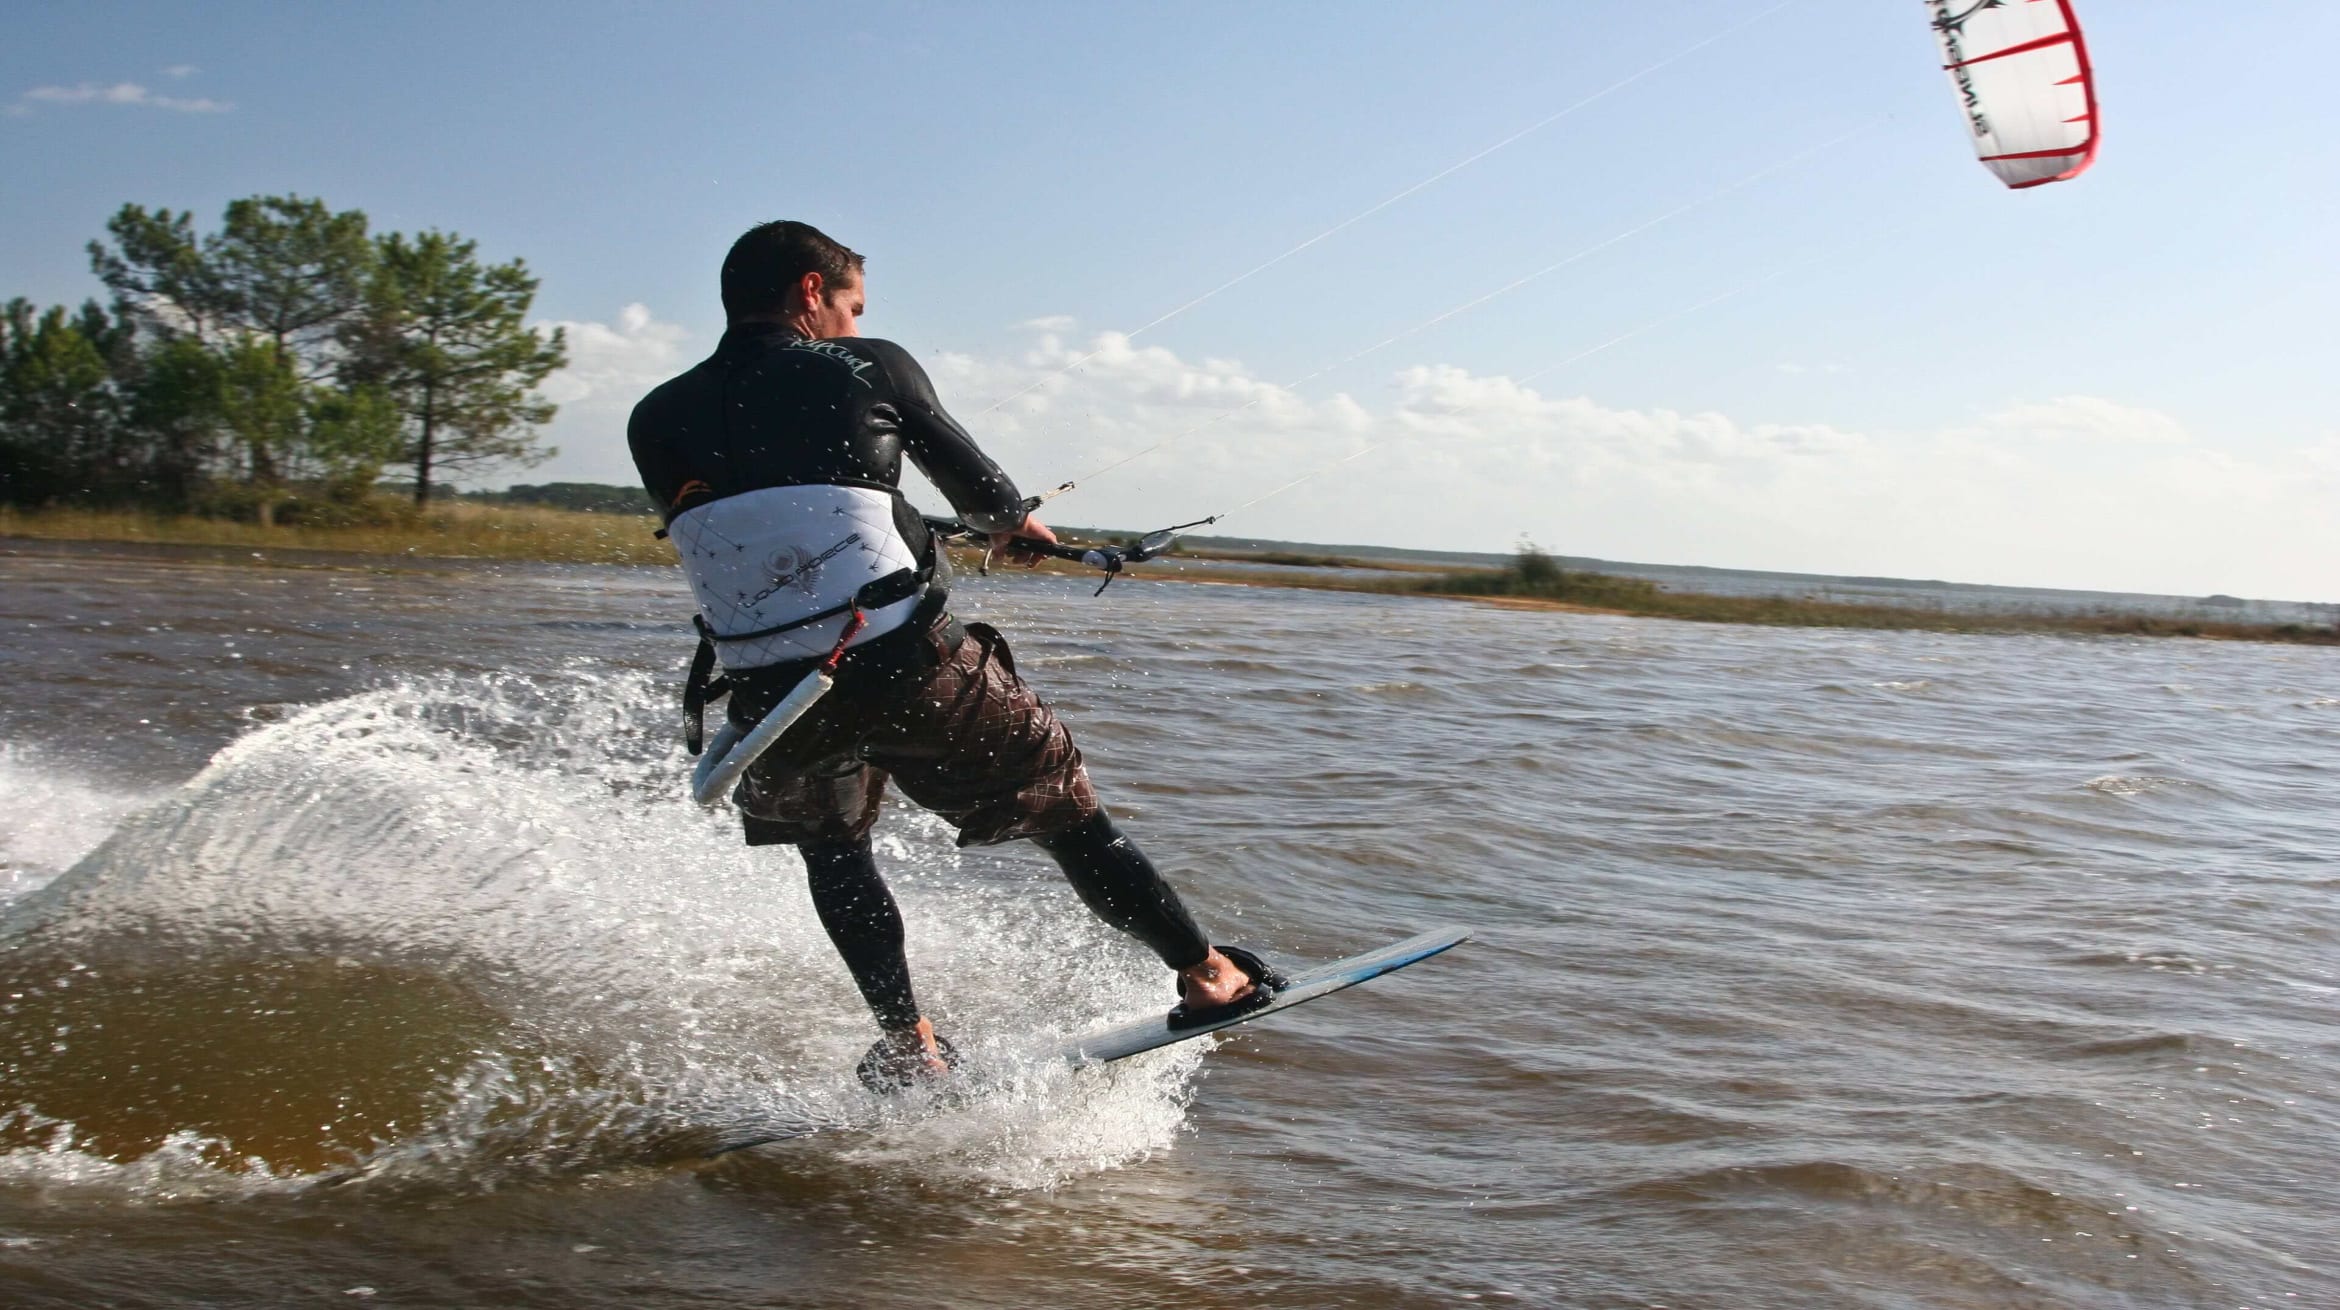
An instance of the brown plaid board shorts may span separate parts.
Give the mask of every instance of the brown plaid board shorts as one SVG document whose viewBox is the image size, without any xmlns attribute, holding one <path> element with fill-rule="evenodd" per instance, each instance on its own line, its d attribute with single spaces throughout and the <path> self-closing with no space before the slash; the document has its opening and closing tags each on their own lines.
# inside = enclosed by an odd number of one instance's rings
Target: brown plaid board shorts
<svg viewBox="0 0 2340 1310">
<path fill-rule="evenodd" d="M 891 676 L 856 678 L 850 666 L 838 684 L 746 771 L 733 793 L 749 845 L 852 842 L 868 836 L 880 812 L 889 778 L 915 803 L 955 825 L 962 848 L 1060 832 L 1101 811 L 1080 752 L 1051 708 L 1018 675 L 1005 638 L 981 622 L 962 625 L 946 617 L 918 636 L 928 657 Z M 733 711 L 760 714 L 771 701 L 733 695 Z"/>
</svg>

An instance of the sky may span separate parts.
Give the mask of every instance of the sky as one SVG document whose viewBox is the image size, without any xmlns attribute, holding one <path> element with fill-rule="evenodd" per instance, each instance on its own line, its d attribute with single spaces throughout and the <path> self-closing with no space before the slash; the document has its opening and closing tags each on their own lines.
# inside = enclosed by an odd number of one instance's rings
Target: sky
<svg viewBox="0 0 2340 1310">
<path fill-rule="evenodd" d="M 767 218 L 809 220 L 869 257 L 867 334 L 900 340 L 926 363 L 948 405 L 1028 491 L 1076 479 L 1052 520 L 1140 529 L 1226 512 L 1226 534 L 1334 543 L 1503 551 L 1525 536 L 1556 552 L 1642 562 L 2340 602 L 2339 105 L 2327 92 L 2340 7 L 2300 0 L 2214 6 L 2168 0 L 2076 0 L 2097 68 L 2106 143 L 2096 169 L 2074 181 L 2011 193 L 1975 163 L 1918 0 L 1549 0 L 1302 4 L 14 5 L 0 60 L 0 295 L 69 304 L 100 293 L 82 248 L 124 202 L 193 210 L 209 225 L 231 198 L 291 192 L 366 211 L 377 230 L 451 229 L 542 277 L 534 317 L 567 332 L 572 364 L 547 382 L 556 458 L 488 480 L 632 482 L 624 419 L 643 391 L 706 356 L 723 330 L 715 274 L 730 239 Z"/>
</svg>

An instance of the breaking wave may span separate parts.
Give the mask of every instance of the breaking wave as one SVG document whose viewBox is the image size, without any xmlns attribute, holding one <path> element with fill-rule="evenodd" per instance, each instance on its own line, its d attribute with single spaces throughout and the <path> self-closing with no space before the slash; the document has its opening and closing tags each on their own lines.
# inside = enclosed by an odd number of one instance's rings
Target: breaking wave
<svg viewBox="0 0 2340 1310">
<path fill-rule="evenodd" d="M 15 753 L 0 756 L 14 897 L 0 914 L 1 1179 L 172 1196 L 262 1192 L 340 1181 L 486 1187 L 519 1174 L 567 1173 L 696 1159 L 716 1136 L 745 1129 L 844 1130 L 801 1146 L 862 1167 L 962 1174 L 990 1185 L 1040 1187 L 1159 1150 L 1176 1132 L 1204 1042 L 1077 1076 L 1047 1056 L 1063 1037 L 1167 1002 L 1159 965 L 1091 920 L 1049 865 L 1016 852 L 958 852 L 941 823 L 898 804 L 881 827 L 877 850 L 901 901 L 922 1001 L 967 1057 L 953 1098 L 879 1101 L 849 1071 L 875 1030 L 813 915 L 794 854 L 742 847 L 729 814 L 689 803 L 666 689 L 643 677 L 575 670 L 543 676 L 432 676 L 310 707 L 237 739 L 175 793 L 114 797 Z"/>
</svg>

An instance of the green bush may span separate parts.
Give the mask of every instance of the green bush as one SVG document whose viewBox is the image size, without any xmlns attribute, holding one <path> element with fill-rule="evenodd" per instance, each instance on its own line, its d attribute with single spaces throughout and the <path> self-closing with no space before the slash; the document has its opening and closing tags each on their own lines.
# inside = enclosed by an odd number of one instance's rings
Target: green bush
<svg viewBox="0 0 2340 1310">
<path fill-rule="evenodd" d="M 1522 539 L 1510 568 L 1520 587 L 1531 594 L 1558 589 L 1565 584 L 1566 576 L 1558 562 L 1544 552 L 1531 540 Z"/>
<path fill-rule="evenodd" d="M 276 522 L 294 526 L 334 528 L 363 527 L 390 528 L 414 528 L 422 526 L 425 512 L 410 499 L 344 483 L 328 485 L 311 494 L 299 495 L 278 508 Z"/>
<path fill-rule="evenodd" d="M 1554 558 L 1532 542 L 1523 541 L 1511 562 L 1505 568 L 1438 575 L 1406 585 L 1406 589 L 1467 596 L 1515 596 L 1610 608 L 1648 607 L 1658 602 L 1663 594 L 1657 584 L 1648 580 L 1580 571 L 1572 573 L 1564 570 Z"/>
</svg>

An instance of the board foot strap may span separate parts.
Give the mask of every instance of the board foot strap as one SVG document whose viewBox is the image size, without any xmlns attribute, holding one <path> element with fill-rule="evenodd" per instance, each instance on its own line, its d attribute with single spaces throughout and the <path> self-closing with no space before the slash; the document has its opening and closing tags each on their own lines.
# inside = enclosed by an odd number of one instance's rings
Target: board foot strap
<svg viewBox="0 0 2340 1310">
<path fill-rule="evenodd" d="M 1234 1001 L 1224 1005 L 1195 1008 L 1183 1000 L 1169 1012 L 1167 1021 L 1173 1032 L 1238 1016 L 1267 1005 L 1288 982 L 1286 977 L 1252 952 L 1238 947 L 1215 945 L 1215 949 L 1240 968 L 1252 980 L 1252 989 Z"/>
</svg>

